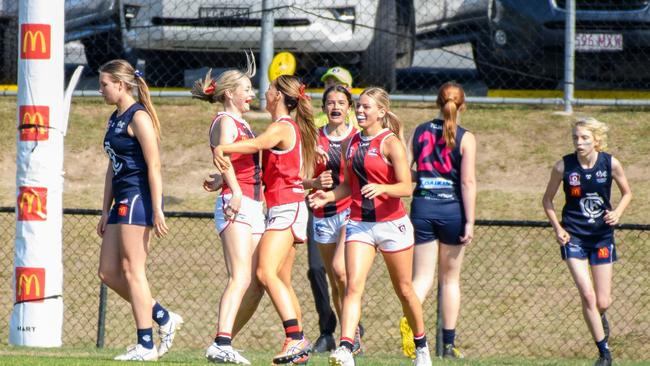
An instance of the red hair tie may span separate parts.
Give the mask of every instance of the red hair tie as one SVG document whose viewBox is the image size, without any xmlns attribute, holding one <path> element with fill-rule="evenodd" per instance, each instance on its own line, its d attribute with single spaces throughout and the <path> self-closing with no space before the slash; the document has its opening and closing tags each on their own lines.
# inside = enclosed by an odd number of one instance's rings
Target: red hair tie
<svg viewBox="0 0 650 366">
<path fill-rule="evenodd" d="M 211 80 L 209 85 L 204 89 L 204 93 L 207 95 L 213 95 L 215 91 L 217 85 L 215 81 L 216 80 Z"/>
<path fill-rule="evenodd" d="M 305 94 L 305 84 L 301 84 L 299 88 L 299 99 L 304 99 L 310 101 L 311 99 L 311 97 L 310 96 Z"/>
</svg>

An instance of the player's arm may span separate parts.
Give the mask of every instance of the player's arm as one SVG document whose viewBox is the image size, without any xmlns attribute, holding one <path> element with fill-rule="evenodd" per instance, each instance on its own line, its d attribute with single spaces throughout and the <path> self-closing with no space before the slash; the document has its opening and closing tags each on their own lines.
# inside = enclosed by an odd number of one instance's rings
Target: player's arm
<svg viewBox="0 0 650 366">
<path fill-rule="evenodd" d="M 612 157 L 612 177 L 616 183 L 621 193 L 621 197 L 617 206 L 614 210 L 606 212 L 604 219 L 606 223 L 613 226 L 619 223 L 620 218 L 629 204 L 632 198 L 632 193 L 622 165 L 618 159 Z"/>
<path fill-rule="evenodd" d="M 542 199 L 542 203 L 545 213 L 555 232 L 558 243 L 562 245 L 566 244 L 569 240 L 569 235 L 562 227 L 557 217 L 554 207 L 553 200 L 562 182 L 564 171 L 564 164 L 563 160 L 559 160 L 554 166 L 544 194 Z"/>
<path fill-rule="evenodd" d="M 102 238 L 105 231 L 109 215 L 109 213 L 113 200 L 112 182 L 113 176 L 112 162 L 109 160 L 105 176 L 104 193 L 103 191 L 102 210 L 101 217 L 96 229 L 98 235 Z"/>
<path fill-rule="evenodd" d="M 291 125 L 284 123 L 271 123 L 263 133 L 252 139 L 243 140 L 228 144 L 218 146 L 212 151 L 215 158 L 215 164 L 220 171 L 224 171 L 230 166 L 229 162 L 225 160 L 224 156 L 232 153 L 249 154 L 253 154 L 263 150 L 267 150 L 277 146 L 286 141 L 286 136 L 290 136 L 294 133 Z M 282 148 L 284 146 L 278 146 Z"/>
<path fill-rule="evenodd" d="M 242 191 L 240 186 L 236 178 L 235 172 L 230 161 L 230 157 L 226 154 L 223 159 L 228 162 L 229 167 L 222 172 L 222 179 L 228 186 L 232 192 L 232 196 L 227 205 L 223 208 L 226 218 L 234 220 L 241 207 Z M 223 115 L 212 130 L 210 140 L 212 146 L 219 146 L 232 143 L 236 139 L 237 133 L 237 128 L 234 120 L 229 115 Z M 213 157 L 213 163 L 216 159 L 215 148 L 212 149 Z"/>
<path fill-rule="evenodd" d="M 325 206 L 327 203 L 337 201 L 350 195 L 351 191 L 349 183 L 349 177 L 350 175 L 349 168 L 351 164 L 346 164 L 344 171 L 344 178 L 334 190 L 328 191 L 318 190 L 308 196 L 309 204 L 311 208 L 316 209 Z M 348 149 L 351 139 L 349 139 L 342 145 L 341 154 L 342 154 L 341 159 L 346 159 L 345 155 Z"/>
<path fill-rule="evenodd" d="M 417 165 L 413 155 L 413 141 L 415 133 L 415 129 L 409 137 L 407 142 L 407 146 L 406 150 L 408 165 L 410 172 L 412 181 L 415 182 L 417 178 Z"/>
<path fill-rule="evenodd" d="M 466 132 L 461 141 L 461 154 L 462 156 L 460 177 L 461 191 L 463 202 L 463 207 L 466 219 L 465 229 L 465 233 L 459 240 L 464 244 L 469 244 L 473 237 L 473 229 L 475 221 L 475 213 L 477 189 L 476 172 L 476 140 L 474 135 L 470 132 Z"/>
</svg>

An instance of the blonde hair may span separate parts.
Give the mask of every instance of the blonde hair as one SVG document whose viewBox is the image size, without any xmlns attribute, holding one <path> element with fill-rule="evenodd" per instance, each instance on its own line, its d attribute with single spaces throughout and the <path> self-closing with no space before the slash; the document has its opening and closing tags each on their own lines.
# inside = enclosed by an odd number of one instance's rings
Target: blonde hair
<svg viewBox="0 0 650 366">
<path fill-rule="evenodd" d="M 456 133 L 459 117 L 459 113 L 465 110 L 465 94 L 461 85 L 454 82 L 447 82 L 441 86 L 437 97 L 436 104 L 440 109 L 444 120 L 443 129 L 443 136 L 447 147 L 454 149 L 456 145 Z"/>
<path fill-rule="evenodd" d="M 312 175 L 316 152 L 317 138 L 318 131 L 314 123 L 313 111 L 310 98 L 306 96 L 304 90 L 305 86 L 298 77 L 290 75 L 282 75 L 273 81 L 275 87 L 284 97 L 284 103 L 289 112 L 296 110 L 295 119 L 300 131 L 302 142 L 302 165 L 303 177 L 311 177 Z"/>
<path fill-rule="evenodd" d="M 196 80 L 191 91 L 192 98 L 203 100 L 212 103 L 218 102 L 225 103 L 225 92 L 228 90 L 235 90 L 243 78 L 252 79 L 256 73 L 256 65 L 254 55 L 250 52 L 245 52 L 246 58 L 246 70 L 233 69 L 225 71 L 218 76 L 216 80 L 213 80 L 211 74 L 213 69 L 209 69 L 204 79 Z"/>
<path fill-rule="evenodd" d="M 402 122 L 390 109 L 390 101 L 388 93 L 384 89 L 377 87 L 371 87 L 364 90 L 360 95 L 361 96 L 366 95 L 374 100 L 378 106 L 384 109 L 386 113 L 382 120 L 382 127 L 390 130 L 402 141 L 404 141 L 403 134 Z"/>
<path fill-rule="evenodd" d="M 585 128 L 591 132 L 593 136 L 596 143 L 594 147 L 596 151 L 605 151 L 607 148 L 607 132 L 609 131 L 609 127 L 605 123 L 601 122 L 596 119 L 592 117 L 586 117 L 578 120 L 573 124 L 572 131 L 575 131 L 576 127 L 581 127 Z"/>
<path fill-rule="evenodd" d="M 107 74 L 116 82 L 120 81 L 124 83 L 129 91 L 136 87 L 138 91 L 138 102 L 143 105 L 151 118 L 158 142 L 160 141 L 161 135 L 161 129 L 159 119 L 152 103 L 148 86 L 139 71 L 136 71 L 128 61 L 121 59 L 117 59 L 106 62 L 99 68 L 99 72 Z"/>
</svg>

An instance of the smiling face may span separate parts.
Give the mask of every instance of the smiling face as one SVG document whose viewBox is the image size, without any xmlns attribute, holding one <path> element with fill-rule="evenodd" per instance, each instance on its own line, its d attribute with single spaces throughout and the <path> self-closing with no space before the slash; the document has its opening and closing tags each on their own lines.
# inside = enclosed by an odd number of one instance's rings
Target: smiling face
<svg viewBox="0 0 650 366">
<path fill-rule="evenodd" d="M 356 110 L 356 114 L 359 126 L 366 130 L 373 127 L 378 124 L 381 129 L 381 121 L 384 117 L 386 113 L 385 108 L 379 106 L 375 100 L 371 97 L 365 94 L 360 96 L 358 104 Z"/>
<path fill-rule="evenodd" d="M 107 73 L 101 72 L 99 76 L 99 91 L 102 96 L 107 104 L 112 105 L 116 105 L 119 99 L 121 98 L 123 90 L 123 85 L 120 81 L 116 81 Z"/>
<path fill-rule="evenodd" d="M 347 97 L 344 93 L 336 91 L 332 91 L 327 95 L 325 104 L 323 108 L 324 113 L 327 115 L 329 122 L 337 126 L 346 122 L 346 117 L 348 113 L 350 106 Z"/>
<path fill-rule="evenodd" d="M 245 76 L 238 84 L 236 88 L 231 91 L 231 102 L 236 109 L 242 113 L 246 112 L 250 110 L 250 104 L 255 97 L 255 93 L 252 87 L 250 79 Z"/>
<path fill-rule="evenodd" d="M 597 142 L 594 137 L 592 132 L 588 128 L 580 126 L 576 126 L 573 130 L 572 136 L 575 149 L 578 155 L 587 156 L 594 152 L 597 146 Z"/>
</svg>

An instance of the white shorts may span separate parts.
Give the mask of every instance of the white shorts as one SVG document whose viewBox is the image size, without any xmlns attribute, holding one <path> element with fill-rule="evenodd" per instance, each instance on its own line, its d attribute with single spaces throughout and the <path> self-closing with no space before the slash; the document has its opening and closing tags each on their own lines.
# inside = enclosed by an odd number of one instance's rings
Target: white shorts
<svg viewBox="0 0 650 366">
<path fill-rule="evenodd" d="M 321 218 L 314 217 L 313 222 L 314 241 L 320 244 L 332 244 L 338 242 L 341 232 L 341 228 L 345 227 L 349 220 L 350 210 L 349 208 L 333 216 Z"/>
<path fill-rule="evenodd" d="M 246 196 L 242 196 L 241 207 L 234 221 L 230 221 L 225 218 L 224 208 L 230 200 L 233 194 L 227 194 L 225 195 L 221 195 L 217 198 L 215 207 L 214 216 L 216 229 L 220 235 L 228 226 L 232 222 L 244 224 L 251 227 L 253 235 L 259 235 L 263 234 L 265 227 L 265 219 L 263 206 L 263 202 L 254 200 Z"/>
<path fill-rule="evenodd" d="M 409 249 L 414 245 L 414 229 L 407 215 L 403 217 L 395 220 L 382 222 L 368 222 L 349 220 L 346 229 L 346 244 L 350 242 L 361 242 L 375 247 L 382 252 L 396 252 Z"/>
<path fill-rule="evenodd" d="M 266 231 L 282 231 L 290 228 L 294 237 L 294 242 L 305 242 L 307 235 L 308 210 L 304 201 L 303 201 L 275 206 L 268 210 L 266 225 Z"/>
</svg>

